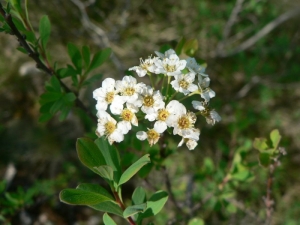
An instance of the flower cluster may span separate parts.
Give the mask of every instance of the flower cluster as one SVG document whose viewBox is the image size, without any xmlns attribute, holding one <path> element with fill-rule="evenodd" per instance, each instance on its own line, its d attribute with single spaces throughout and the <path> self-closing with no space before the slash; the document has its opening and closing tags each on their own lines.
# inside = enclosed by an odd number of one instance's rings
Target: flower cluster
<svg viewBox="0 0 300 225">
<path fill-rule="evenodd" d="M 148 131 L 138 131 L 136 137 L 140 140 L 147 140 L 151 146 L 156 143 L 165 131 L 181 136 L 181 140 L 178 145 L 179 147 L 185 143 L 189 150 L 195 149 L 199 140 L 200 129 L 195 127 L 197 115 L 205 116 L 207 123 L 214 125 L 222 119 L 215 110 L 209 108 L 209 100 L 215 96 L 215 92 L 209 88 L 210 80 L 203 67 L 198 64 L 194 58 L 180 59 L 174 50 L 170 49 L 163 54 L 159 52 L 155 52 L 157 56 L 140 61 L 140 65 L 128 69 L 135 71 L 139 77 L 149 76 L 151 81 L 151 86 L 142 82 L 138 83 L 135 77 L 129 76 L 124 76 L 122 80 L 115 80 L 111 78 L 107 78 L 102 82 L 102 86 L 93 92 L 93 96 L 97 101 L 96 107 L 97 111 L 98 123 L 96 133 L 99 137 L 106 136 L 110 144 L 123 141 L 125 136 L 132 128 L 132 126 L 138 126 L 138 122 L 145 121 L 149 126 Z M 199 95 L 202 101 L 192 101 L 190 105 L 198 112 L 188 111 L 182 101 L 193 95 Z M 174 98 L 181 95 L 181 99 L 178 100 Z M 161 85 L 158 89 L 154 84 Z"/>
</svg>

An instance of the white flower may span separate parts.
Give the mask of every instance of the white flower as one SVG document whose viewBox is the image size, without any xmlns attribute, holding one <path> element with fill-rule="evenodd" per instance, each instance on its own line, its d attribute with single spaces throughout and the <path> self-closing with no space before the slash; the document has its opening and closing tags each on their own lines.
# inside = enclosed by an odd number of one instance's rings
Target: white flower
<svg viewBox="0 0 300 225">
<path fill-rule="evenodd" d="M 194 150 L 194 149 L 197 145 L 198 144 L 197 141 L 193 140 L 194 139 L 183 138 L 182 139 L 178 145 L 178 147 L 180 147 L 185 143 L 189 150 Z"/>
<path fill-rule="evenodd" d="M 199 91 L 202 98 L 207 102 L 209 102 L 210 99 L 214 97 L 215 97 L 215 92 L 211 89 L 209 87 L 210 82 L 210 78 L 209 77 L 205 77 L 204 80 L 199 74 L 198 78 L 199 86 Z"/>
<path fill-rule="evenodd" d="M 127 134 L 131 129 L 132 128 L 131 124 L 135 126 L 138 126 L 138 120 L 135 114 L 135 112 L 136 114 L 139 110 L 140 109 L 132 104 L 127 103 L 126 106 L 127 107 L 116 112 L 116 115 L 120 115 L 120 118 L 123 120 L 118 123 L 123 127 L 123 134 Z"/>
<path fill-rule="evenodd" d="M 176 52 L 172 49 L 170 49 L 166 51 L 165 54 L 163 54 L 157 51 L 155 51 L 155 54 L 162 59 L 167 58 L 169 58 L 172 54 L 176 54 Z"/>
<path fill-rule="evenodd" d="M 98 88 L 99 89 L 94 90 L 93 94 L 93 98 L 97 100 L 96 109 L 99 110 L 106 110 L 108 105 L 112 103 L 115 99 L 116 94 L 115 85 L 115 80 L 111 78 L 106 78 L 102 83 L 102 87 Z"/>
<path fill-rule="evenodd" d="M 193 83 L 195 79 L 195 73 L 191 71 L 192 72 L 186 73 L 188 74 L 183 74 L 175 75 L 175 81 L 174 79 L 171 83 L 172 86 L 175 90 L 180 92 L 184 94 L 185 95 L 190 94 L 188 93 L 193 92 L 197 90 L 198 90 L 198 86 L 194 84 Z"/>
<path fill-rule="evenodd" d="M 124 140 L 124 131 L 127 129 L 122 125 L 118 123 L 118 125 L 116 121 L 116 120 L 111 117 L 106 111 L 98 111 L 97 115 L 98 119 L 98 123 L 96 131 L 97 136 L 100 137 L 104 136 L 107 138 L 108 138 L 109 143 L 111 144 L 116 141 L 116 142 L 120 142 Z"/>
<path fill-rule="evenodd" d="M 205 70 L 205 67 L 200 66 L 196 61 L 195 58 L 190 58 L 190 57 L 186 59 L 187 63 L 186 67 L 190 70 L 192 70 L 192 71 L 205 77 L 209 76 L 206 74 L 204 74 Z"/>
<path fill-rule="evenodd" d="M 207 104 L 206 102 L 194 101 L 192 101 L 193 107 L 201 112 L 201 114 L 205 117 L 208 124 L 214 125 L 216 123 L 214 122 L 219 122 L 221 121 L 221 117 L 220 116 L 214 109 L 210 109 Z"/>
<path fill-rule="evenodd" d="M 195 140 L 199 140 L 200 131 L 199 130 L 194 128 L 194 125 L 196 121 L 196 115 L 192 112 L 187 112 L 186 114 L 182 114 L 177 118 L 175 123 L 174 124 L 174 128 L 173 133 L 174 135 L 177 134 L 185 138 L 190 138 Z"/>
<path fill-rule="evenodd" d="M 155 119 L 157 120 L 154 125 L 154 127 L 158 132 L 162 133 L 166 130 L 168 126 L 171 127 L 173 127 L 179 115 L 184 114 L 186 113 L 186 109 L 185 106 L 176 100 L 171 100 L 165 108 L 164 107 L 158 110 L 155 115 Z"/>
<path fill-rule="evenodd" d="M 116 90 L 120 93 L 124 103 L 127 102 L 133 104 L 138 107 L 140 107 L 142 103 L 142 101 L 140 97 L 140 93 L 141 91 L 145 86 L 145 84 L 143 83 L 138 83 L 137 85 L 137 82 L 135 78 L 131 76 L 124 76 L 122 80 L 123 81 L 116 81 Z"/>
<path fill-rule="evenodd" d="M 136 135 L 139 140 L 143 140 L 147 139 L 150 145 L 151 146 L 157 143 L 160 137 L 160 132 L 154 128 L 152 129 L 148 129 L 148 131 L 147 132 L 143 131 L 138 131 Z"/>
<path fill-rule="evenodd" d="M 156 118 L 152 115 L 155 114 L 157 110 L 164 107 L 165 103 L 164 103 L 162 94 L 158 90 L 156 91 L 155 92 L 151 86 L 146 86 L 141 92 L 142 100 L 143 104 L 141 108 L 141 109 L 145 114 L 146 112 L 146 117 L 144 117 L 150 121 L 152 121 Z"/>
<path fill-rule="evenodd" d="M 178 56 L 176 54 L 174 50 L 168 50 L 164 55 L 161 53 L 156 52 L 157 55 L 162 58 L 161 60 L 159 59 L 155 61 L 156 68 L 155 71 L 156 74 L 160 74 L 161 73 L 170 76 L 178 75 L 181 74 L 181 70 L 183 70 L 184 69 L 186 65 L 186 61 L 184 60 L 180 60 Z"/>
<path fill-rule="evenodd" d="M 135 70 L 139 77 L 144 77 L 147 73 L 148 72 L 154 73 L 156 68 L 155 64 L 153 63 L 156 61 L 156 57 L 152 58 L 151 59 L 151 55 L 149 58 L 143 61 L 141 57 L 140 61 L 140 65 L 129 68 L 129 70 Z"/>
</svg>

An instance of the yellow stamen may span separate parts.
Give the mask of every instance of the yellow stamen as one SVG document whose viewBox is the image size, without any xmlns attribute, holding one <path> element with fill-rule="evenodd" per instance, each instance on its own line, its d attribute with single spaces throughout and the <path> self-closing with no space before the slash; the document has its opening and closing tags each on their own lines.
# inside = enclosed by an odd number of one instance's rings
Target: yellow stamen
<svg viewBox="0 0 300 225">
<path fill-rule="evenodd" d="M 134 114 L 128 109 L 124 109 L 121 114 L 122 119 L 126 121 L 129 121 L 129 123 L 132 119 Z"/>
<path fill-rule="evenodd" d="M 166 109 L 160 109 L 158 112 L 158 120 L 163 121 L 165 121 L 167 119 L 170 114 Z"/>
<path fill-rule="evenodd" d="M 144 101 L 143 102 L 145 106 L 149 107 L 153 106 L 154 102 L 153 96 L 148 96 L 147 94 L 144 98 Z"/>
<path fill-rule="evenodd" d="M 107 92 L 106 96 L 105 97 L 105 101 L 109 103 L 113 103 L 112 102 L 114 98 L 115 93 L 113 92 Z"/>
</svg>

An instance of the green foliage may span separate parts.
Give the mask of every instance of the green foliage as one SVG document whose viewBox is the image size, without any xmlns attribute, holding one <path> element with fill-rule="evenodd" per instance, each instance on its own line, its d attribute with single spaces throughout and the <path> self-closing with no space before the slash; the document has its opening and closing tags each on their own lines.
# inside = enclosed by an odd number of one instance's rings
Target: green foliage
<svg viewBox="0 0 300 225">
<path fill-rule="evenodd" d="M 52 76 L 50 80 L 46 85 L 46 91 L 40 96 L 40 100 L 39 102 L 41 106 L 40 111 L 41 115 L 40 116 L 39 121 L 42 122 L 48 121 L 50 119 L 57 113 L 60 111 L 60 115 L 59 118 L 61 121 L 65 119 L 73 106 L 76 99 L 76 97 L 74 93 L 65 93 L 62 89 L 61 85 L 58 79 L 54 76 Z"/>
<path fill-rule="evenodd" d="M 50 37 L 51 29 L 51 24 L 49 20 L 48 16 L 43 16 L 40 21 L 39 27 L 40 41 L 43 49 L 46 49 L 46 46 Z"/>
<path fill-rule="evenodd" d="M 279 143 L 281 139 L 281 136 L 278 130 L 276 129 L 270 133 L 270 143 L 267 142 L 269 141 L 265 138 L 256 138 L 253 143 L 253 147 L 259 151 L 259 159 L 260 165 L 264 167 L 268 167 L 273 161 L 275 159 L 282 153 L 279 148 Z"/>
<path fill-rule="evenodd" d="M 110 216 L 106 213 L 104 213 L 103 216 L 103 221 L 105 225 L 117 225 Z"/>
</svg>

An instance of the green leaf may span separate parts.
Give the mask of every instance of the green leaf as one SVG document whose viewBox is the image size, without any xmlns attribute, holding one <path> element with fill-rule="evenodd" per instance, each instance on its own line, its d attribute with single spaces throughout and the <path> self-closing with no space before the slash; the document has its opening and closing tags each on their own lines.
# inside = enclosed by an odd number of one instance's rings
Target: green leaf
<svg viewBox="0 0 300 225">
<path fill-rule="evenodd" d="M 278 148 L 279 143 L 281 139 L 281 136 L 278 130 L 279 129 L 274 129 L 270 134 L 270 138 L 272 142 L 273 148 L 276 149 Z"/>
<path fill-rule="evenodd" d="M 182 53 L 182 50 L 186 40 L 185 39 L 183 36 L 177 45 L 175 49 L 176 54 L 179 55 Z"/>
<path fill-rule="evenodd" d="M 49 121 L 53 116 L 51 113 L 44 113 L 41 115 L 40 116 L 38 121 L 41 123 Z"/>
<path fill-rule="evenodd" d="M 69 68 L 62 68 L 58 70 L 57 71 L 58 76 L 61 78 L 63 78 L 71 76 L 77 76 L 78 73 L 77 72 L 72 66 L 67 67 Z"/>
<path fill-rule="evenodd" d="M 95 140 L 95 143 L 98 147 L 104 157 L 106 164 L 107 165 L 109 166 L 115 171 L 114 176 L 115 181 L 118 182 L 122 172 L 121 167 L 119 152 L 117 150 L 115 146 L 110 145 L 106 139 L 102 137 Z"/>
<path fill-rule="evenodd" d="M 67 117 L 71 109 L 70 107 L 64 107 L 61 111 L 59 117 L 59 121 L 64 121 Z"/>
<path fill-rule="evenodd" d="M 0 194 L 4 192 L 6 188 L 7 184 L 7 182 L 8 181 L 4 180 L 0 182 Z"/>
<path fill-rule="evenodd" d="M 91 84 L 96 82 L 101 79 L 102 79 L 103 75 L 104 74 L 96 74 L 94 75 L 93 75 L 89 78 L 83 82 L 83 86 Z"/>
<path fill-rule="evenodd" d="M 271 158 L 270 154 L 266 153 L 260 153 L 259 155 L 259 159 L 260 165 L 264 167 L 268 167 L 271 163 L 271 159 L 270 156 Z"/>
<path fill-rule="evenodd" d="M 88 206 L 96 210 L 104 212 L 110 213 L 123 217 L 123 212 L 122 210 L 116 202 L 112 202 L 106 201 L 108 202 L 104 202 L 94 205 L 90 205 Z"/>
<path fill-rule="evenodd" d="M 69 93 L 68 93 L 63 96 L 63 100 L 67 102 L 73 103 L 76 99 L 76 95 L 72 92 L 71 92 Z"/>
<path fill-rule="evenodd" d="M 190 220 L 189 219 L 188 225 L 205 225 L 204 221 L 200 218 L 194 218 Z"/>
<path fill-rule="evenodd" d="M 146 195 L 145 190 L 141 187 L 137 187 L 133 193 L 132 198 L 133 203 L 134 205 L 138 205 L 144 203 L 146 200 Z"/>
<path fill-rule="evenodd" d="M 48 16 L 44 15 L 41 19 L 39 25 L 39 29 L 41 44 L 44 49 L 45 49 L 49 39 L 51 31 L 51 24 L 49 20 Z"/>
<path fill-rule="evenodd" d="M 50 86 L 49 85 L 53 88 L 53 91 L 60 92 L 61 92 L 61 87 L 60 82 L 57 77 L 53 76 L 52 76 L 49 83 L 46 85 Z"/>
<path fill-rule="evenodd" d="M 149 153 L 141 158 L 133 164 L 122 174 L 119 182 L 118 185 L 124 184 L 126 182 L 138 172 L 145 164 L 150 163 L 150 160 Z"/>
<path fill-rule="evenodd" d="M 98 173 L 98 171 L 94 168 L 100 166 L 105 165 L 105 160 L 101 152 L 98 148 L 96 144 L 90 139 L 86 138 L 80 138 L 78 139 L 77 140 L 76 147 L 78 156 L 81 162 L 87 167 L 93 171 L 93 172 Z"/>
<path fill-rule="evenodd" d="M 70 57 L 73 64 L 78 71 L 79 75 L 81 73 L 82 67 L 82 58 L 81 54 L 79 50 L 74 44 L 70 43 L 68 43 L 68 53 Z"/>
<path fill-rule="evenodd" d="M 198 48 L 198 43 L 197 39 L 190 39 L 192 40 L 187 40 L 184 45 L 182 51 L 186 54 L 190 56 L 193 56 L 197 50 Z"/>
<path fill-rule="evenodd" d="M 102 166 L 93 168 L 98 172 L 98 174 L 102 177 L 108 179 L 109 181 L 113 181 L 114 179 L 114 173 L 113 169 L 109 166 L 105 165 Z"/>
<path fill-rule="evenodd" d="M 243 171 L 236 173 L 232 174 L 231 178 L 239 181 L 246 181 L 251 175 L 250 171 L 246 170 L 244 171 Z"/>
<path fill-rule="evenodd" d="M 130 206 L 125 209 L 123 213 L 124 218 L 126 218 L 134 215 L 138 213 L 144 212 L 144 211 L 147 207 L 146 203 L 144 203 L 142 204 Z"/>
<path fill-rule="evenodd" d="M 53 115 L 63 108 L 64 104 L 64 102 L 62 98 L 58 100 L 54 102 L 54 103 L 50 109 L 50 110 L 49 112 Z"/>
<path fill-rule="evenodd" d="M 81 183 L 83 184 L 79 184 L 76 188 L 76 189 L 92 192 L 97 193 L 111 199 L 112 200 L 114 200 L 113 196 L 104 188 L 102 186 L 95 184 Z"/>
<path fill-rule="evenodd" d="M 156 215 L 163 207 L 167 201 L 168 199 L 168 193 L 160 190 L 151 196 L 151 198 L 146 202 L 147 206 L 147 209 L 141 214 L 140 214 L 138 218 L 139 220 L 144 218 Z"/>
<path fill-rule="evenodd" d="M 83 46 L 82 49 L 82 56 L 85 64 L 85 68 L 88 68 L 90 63 L 90 50 L 88 46 Z"/>
<path fill-rule="evenodd" d="M 262 138 L 255 138 L 253 143 L 253 147 L 261 152 L 267 149 L 268 149 L 267 140 L 268 139 Z"/>
<path fill-rule="evenodd" d="M 9 0 L 9 1 L 14 9 L 20 14 L 21 12 L 22 14 L 21 0 Z M 9 13 L 8 11 L 7 13 Z"/>
<path fill-rule="evenodd" d="M 61 97 L 62 99 L 63 94 L 59 92 L 46 92 L 44 93 L 40 96 L 40 98 L 39 102 L 42 106 L 43 105 L 49 102 L 53 102 L 59 100 Z"/>
<path fill-rule="evenodd" d="M 107 49 L 104 49 L 96 53 L 93 58 L 89 68 L 88 70 L 89 72 L 95 69 L 100 66 L 108 59 L 111 54 L 111 49 L 109 48 L 105 48 Z"/>
<path fill-rule="evenodd" d="M 77 205 L 95 205 L 101 203 L 101 202 L 112 201 L 111 199 L 103 195 L 93 192 L 77 189 L 65 189 L 61 191 L 59 197 L 61 201 L 68 204 Z"/>
<path fill-rule="evenodd" d="M 103 217 L 103 221 L 105 225 L 117 225 L 110 216 L 106 213 L 104 213 Z"/>
</svg>

